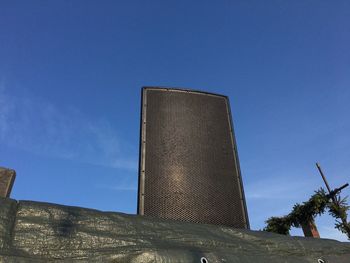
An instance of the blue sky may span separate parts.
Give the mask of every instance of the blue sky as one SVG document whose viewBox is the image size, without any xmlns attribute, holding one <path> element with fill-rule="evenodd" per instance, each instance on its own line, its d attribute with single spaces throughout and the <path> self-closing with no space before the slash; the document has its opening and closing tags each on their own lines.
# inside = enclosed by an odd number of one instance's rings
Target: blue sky
<svg viewBox="0 0 350 263">
<path fill-rule="evenodd" d="M 123 1 L 0 1 L 0 166 L 10 167 L 18 172 L 12 195 L 14 199 L 43 201 L 130 213 L 136 213 L 138 151 L 140 106 L 140 87 L 145 86 L 164 86 L 190 88 L 227 95 L 230 99 L 248 208 L 252 229 L 261 229 L 267 217 L 287 214 L 296 202 L 304 201 L 323 184 L 315 166 L 316 161 L 320 162 L 331 185 L 335 187 L 349 181 L 350 139 L 350 1 Z M 346 237 L 333 228 L 333 219 L 327 216 L 316 219 L 321 236 L 345 241 Z M 293 235 L 301 235 L 301 230 L 293 230 Z M 348 196 L 350 190 L 346 189 L 343 193 Z"/>
</svg>

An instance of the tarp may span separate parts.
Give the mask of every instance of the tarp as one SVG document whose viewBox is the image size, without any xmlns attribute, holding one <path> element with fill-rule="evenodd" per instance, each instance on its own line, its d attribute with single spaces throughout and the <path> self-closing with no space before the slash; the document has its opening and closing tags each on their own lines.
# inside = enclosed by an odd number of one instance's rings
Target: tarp
<svg viewBox="0 0 350 263">
<path fill-rule="evenodd" d="M 157 219 L 134 215 L 130 215 L 114 212 L 102 212 L 97 210 L 30 201 L 18 201 L 11 199 L 0 198 L 0 262 L 43 262 L 54 261 L 77 262 L 75 261 L 144 263 L 153 262 L 185 262 L 212 263 L 216 262 L 237 263 L 250 263 L 257 262 L 266 263 L 350 263 L 350 243 L 332 240 L 285 236 L 266 232 L 237 229 L 227 227 Z"/>
</svg>

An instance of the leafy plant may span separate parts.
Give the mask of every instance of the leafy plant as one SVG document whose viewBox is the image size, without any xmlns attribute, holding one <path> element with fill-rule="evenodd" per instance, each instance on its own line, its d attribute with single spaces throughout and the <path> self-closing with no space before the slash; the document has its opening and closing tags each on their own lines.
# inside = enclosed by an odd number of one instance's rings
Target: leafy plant
<svg viewBox="0 0 350 263">
<path fill-rule="evenodd" d="M 335 197 L 336 202 L 332 202 L 328 205 L 329 213 L 329 214 L 335 218 L 336 218 L 335 228 L 347 235 L 350 241 L 350 222 L 347 221 L 347 212 L 350 208 L 347 204 L 347 197 L 341 199 L 339 195 Z"/>
<path fill-rule="evenodd" d="M 315 217 L 324 213 L 328 209 L 330 215 L 336 218 L 335 228 L 346 234 L 350 240 L 350 222 L 347 221 L 347 212 L 350 208 L 347 204 L 347 199 L 345 198 L 341 199 L 339 194 L 331 195 L 326 193 L 326 191 L 322 188 L 321 188 L 315 192 L 308 201 L 302 203 L 294 205 L 292 211 L 288 215 L 281 217 L 271 217 L 266 221 L 267 225 L 263 230 L 265 231 L 288 235 L 291 227 L 299 227 L 313 221 Z"/>
</svg>

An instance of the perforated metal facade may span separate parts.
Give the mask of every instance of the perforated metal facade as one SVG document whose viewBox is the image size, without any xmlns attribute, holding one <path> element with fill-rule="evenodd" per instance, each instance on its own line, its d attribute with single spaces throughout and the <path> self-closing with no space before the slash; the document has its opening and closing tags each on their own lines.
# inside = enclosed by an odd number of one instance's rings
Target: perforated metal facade
<svg viewBox="0 0 350 263">
<path fill-rule="evenodd" d="M 204 223 L 230 226 L 240 228 L 249 228 L 248 219 L 232 125 L 228 98 L 224 96 L 200 92 L 174 89 L 156 88 L 144 88 L 142 92 L 142 107 L 139 188 L 138 213 L 142 215 L 200 223 Z"/>
</svg>

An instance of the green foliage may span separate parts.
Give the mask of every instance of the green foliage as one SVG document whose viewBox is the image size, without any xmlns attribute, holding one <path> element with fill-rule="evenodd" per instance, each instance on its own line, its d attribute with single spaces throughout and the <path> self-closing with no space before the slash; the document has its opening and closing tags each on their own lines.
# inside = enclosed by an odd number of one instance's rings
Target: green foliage
<svg viewBox="0 0 350 263">
<path fill-rule="evenodd" d="M 301 227 L 301 225 L 306 224 L 311 221 L 318 215 L 324 213 L 326 207 L 329 201 L 329 198 L 323 188 L 322 188 L 314 192 L 316 193 L 306 202 L 303 202 L 303 204 L 298 204 L 294 205 L 292 212 L 287 216 L 291 218 L 290 219 L 291 225 L 294 227 Z"/>
<path fill-rule="evenodd" d="M 266 221 L 267 225 L 264 229 L 264 231 L 278 233 L 278 234 L 289 235 L 290 227 L 291 229 L 291 224 L 288 218 L 289 217 L 271 217 Z"/>
<path fill-rule="evenodd" d="M 329 214 L 335 218 L 336 218 L 335 228 L 347 235 L 350 240 L 350 222 L 347 221 L 347 212 L 350 208 L 347 204 L 347 199 L 346 197 L 342 199 L 338 196 L 336 198 L 336 202 L 331 202 L 328 207 L 329 209 Z"/>
<path fill-rule="evenodd" d="M 336 202 L 334 202 L 329 194 L 322 188 L 321 188 L 315 192 L 308 201 L 304 202 L 301 204 L 296 204 L 288 215 L 281 217 L 271 217 L 266 221 L 267 225 L 263 230 L 265 231 L 288 235 L 291 227 L 296 227 L 298 228 L 307 223 L 313 221 L 315 217 L 324 213 L 327 208 L 330 215 L 337 219 L 334 227 L 347 235 L 350 240 L 350 222 L 347 222 L 347 212 L 350 208 L 347 204 L 346 198 L 342 199 L 338 196 L 335 196 Z"/>
</svg>

